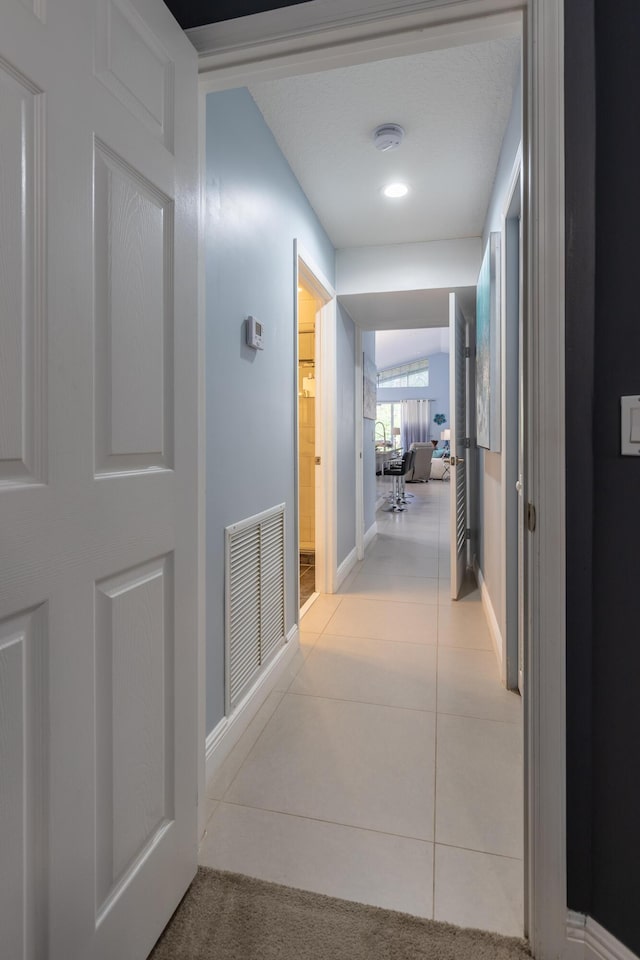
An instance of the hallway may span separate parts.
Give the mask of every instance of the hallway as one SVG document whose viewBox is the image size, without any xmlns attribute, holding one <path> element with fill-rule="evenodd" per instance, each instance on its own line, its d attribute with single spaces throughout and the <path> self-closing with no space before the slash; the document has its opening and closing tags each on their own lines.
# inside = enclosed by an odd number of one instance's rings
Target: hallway
<svg viewBox="0 0 640 960">
<path fill-rule="evenodd" d="M 523 909 L 523 839 L 522 711 L 520 698 L 500 687 L 490 636 L 477 589 L 455 604 L 449 599 L 449 483 L 434 481 L 407 487 L 414 498 L 404 513 L 377 512 L 378 535 L 337 595 L 320 597 L 301 621 L 301 651 L 207 788 L 209 821 L 200 854 L 201 864 L 463 925 L 521 936 Z"/>
</svg>

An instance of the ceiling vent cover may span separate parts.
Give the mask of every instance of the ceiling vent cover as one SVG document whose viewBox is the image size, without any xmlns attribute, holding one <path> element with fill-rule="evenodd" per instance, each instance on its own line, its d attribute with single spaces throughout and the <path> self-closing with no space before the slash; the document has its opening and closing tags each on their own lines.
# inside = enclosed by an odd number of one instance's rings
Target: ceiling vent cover
<svg viewBox="0 0 640 960">
<path fill-rule="evenodd" d="M 401 145 L 405 135 L 405 131 L 400 125 L 393 123 L 386 123 L 377 127 L 373 132 L 373 140 L 375 148 L 380 151 L 384 152 L 395 149 Z"/>
</svg>

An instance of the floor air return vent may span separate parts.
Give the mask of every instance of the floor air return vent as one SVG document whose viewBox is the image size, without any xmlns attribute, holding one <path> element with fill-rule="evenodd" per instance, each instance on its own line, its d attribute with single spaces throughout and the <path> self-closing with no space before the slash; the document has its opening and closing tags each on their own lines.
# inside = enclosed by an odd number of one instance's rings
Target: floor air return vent
<svg viewBox="0 0 640 960">
<path fill-rule="evenodd" d="M 285 621 L 285 505 L 283 504 L 226 528 L 226 577 L 225 594 L 227 715 L 231 713 L 259 676 L 269 661 L 286 640 Z"/>
</svg>

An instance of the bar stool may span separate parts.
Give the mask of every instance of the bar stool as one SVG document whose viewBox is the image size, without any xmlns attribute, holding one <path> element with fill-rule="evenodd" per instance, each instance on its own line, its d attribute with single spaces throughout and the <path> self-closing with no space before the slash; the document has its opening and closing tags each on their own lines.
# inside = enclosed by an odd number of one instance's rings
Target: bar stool
<svg viewBox="0 0 640 960">
<path fill-rule="evenodd" d="M 412 467 L 415 456 L 414 451 L 407 451 L 403 456 L 401 460 L 389 461 L 385 463 L 383 471 L 384 475 L 392 477 L 393 481 L 392 491 L 387 501 L 391 504 L 391 512 L 403 511 L 407 502 L 405 494 L 405 477 Z"/>
</svg>

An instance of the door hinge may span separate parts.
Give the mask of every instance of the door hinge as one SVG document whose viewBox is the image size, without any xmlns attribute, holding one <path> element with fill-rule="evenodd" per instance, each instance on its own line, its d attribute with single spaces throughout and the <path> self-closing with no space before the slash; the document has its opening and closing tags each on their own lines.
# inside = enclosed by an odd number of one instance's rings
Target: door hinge
<svg viewBox="0 0 640 960">
<path fill-rule="evenodd" d="M 471 538 L 471 530 L 470 528 L 466 528 L 465 534 L 465 538 L 466 540 L 470 540 Z"/>
<path fill-rule="evenodd" d="M 537 517 L 535 505 L 532 503 L 527 503 L 527 527 L 528 531 L 532 533 L 535 531 L 537 522 Z"/>
<path fill-rule="evenodd" d="M 467 360 L 471 358 L 471 349 L 468 345 L 464 350 L 464 356 Z"/>
<path fill-rule="evenodd" d="M 321 465 L 321 458 L 320 456 L 316 456 L 315 459 L 315 465 Z"/>
<path fill-rule="evenodd" d="M 471 448 L 471 439 L 467 437 L 468 438 L 464 438 L 464 446 L 467 450 Z"/>
</svg>

